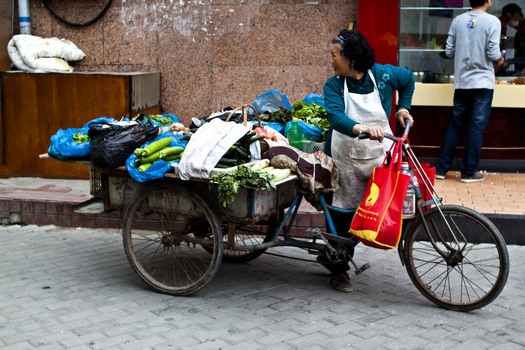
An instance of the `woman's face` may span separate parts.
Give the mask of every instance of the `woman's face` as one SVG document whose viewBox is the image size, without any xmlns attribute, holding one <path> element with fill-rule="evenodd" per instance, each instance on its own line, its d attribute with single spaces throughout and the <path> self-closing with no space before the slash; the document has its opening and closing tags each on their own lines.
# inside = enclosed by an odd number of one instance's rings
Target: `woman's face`
<svg viewBox="0 0 525 350">
<path fill-rule="evenodd" d="M 331 64 L 334 71 L 334 75 L 339 76 L 347 76 L 351 69 L 349 60 L 340 54 L 341 48 L 340 44 L 331 44 L 330 50 L 331 56 Z"/>
</svg>

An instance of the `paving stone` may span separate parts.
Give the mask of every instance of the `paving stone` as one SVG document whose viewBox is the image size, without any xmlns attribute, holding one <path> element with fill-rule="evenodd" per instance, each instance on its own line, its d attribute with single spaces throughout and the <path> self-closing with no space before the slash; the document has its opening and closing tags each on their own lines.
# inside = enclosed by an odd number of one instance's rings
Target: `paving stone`
<svg viewBox="0 0 525 350">
<path fill-rule="evenodd" d="M 517 349 L 525 347 L 525 291 L 522 287 L 525 283 L 525 247 L 510 245 L 511 271 L 509 280 L 501 295 L 487 307 L 467 314 L 440 309 L 422 297 L 411 283 L 395 252 L 385 252 L 367 248 L 358 250 L 359 261 L 373 261 L 372 268 L 352 278 L 355 291 L 348 294 L 336 292 L 329 287 L 324 269 L 316 264 L 266 254 L 248 264 L 224 264 L 212 282 L 197 294 L 189 297 L 175 297 L 157 293 L 147 287 L 133 271 L 124 255 L 120 233 L 113 229 L 78 229 L 53 226 L 13 226 L 0 227 L 0 332 L 0 347 L 7 349 L 126 349 L 303 349 L 476 349 Z M 278 252 L 296 258 L 307 256 L 302 250 L 278 248 Z"/>
</svg>

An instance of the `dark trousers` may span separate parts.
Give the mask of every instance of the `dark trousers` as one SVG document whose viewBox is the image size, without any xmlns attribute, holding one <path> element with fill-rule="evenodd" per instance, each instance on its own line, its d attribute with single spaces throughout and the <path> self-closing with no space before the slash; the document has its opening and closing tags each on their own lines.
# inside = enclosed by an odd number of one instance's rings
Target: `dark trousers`
<svg viewBox="0 0 525 350">
<path fill-rule="evenodd" d="M 436 167 L 437 172 L 442 173 L 446 173 L 450 168 L 453 162 L 456 149 L 464 130 L 467 129 L 468 133 L 461 166 L 461 174 L 466 177 L 470 177 L 476 172 L 479 161 L 483 135 L 484 131 L 489 119 L 494 90 L 488 89 L 456 89 L 454 93 L 454 102 L 452 119 L 449 124 L 440 149 L 439 157 Z"/>
<path fill-rule="evenodd" d="M 338 236 L 343 237 L 350 237 L 349 230 L 353 215 L 346 213 L 342 213 L 334 211 L 330 211 L 331 216 Z M 348 265 L 349 260 L 345 261 L 341 263 L 333 263 L 328 260 L 325 256 L 319 256 L 318 261 L 333 274 L 338 275 L 342 274 L 346 272 L 350 269 L 349 264 Z M 349 253 L 349 257 L 353 257 L 354 253 L 354 248 L 358 241 L 354 239 L 355 244 L 351 246 Z M 328 227 L 328 232 L 331 233 L 330 230 Z"/>
</svg>

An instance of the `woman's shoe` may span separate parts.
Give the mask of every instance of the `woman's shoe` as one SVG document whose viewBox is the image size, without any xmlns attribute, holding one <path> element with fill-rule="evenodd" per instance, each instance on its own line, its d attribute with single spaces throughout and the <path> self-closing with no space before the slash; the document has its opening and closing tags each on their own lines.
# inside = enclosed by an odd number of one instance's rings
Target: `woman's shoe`
<svg viewBox="0 0 525 350">
<path fill-rule="evenodd" d="M 339 275 L 331 274 L 330 277 L 330 285 L 335 289 L 341 292 L 348 293 L 353 291 L 353 288 L 350 281 L 350 278 L 347 273 L 342 273 L 344 274 L 337 274 Z"/>
</svg>

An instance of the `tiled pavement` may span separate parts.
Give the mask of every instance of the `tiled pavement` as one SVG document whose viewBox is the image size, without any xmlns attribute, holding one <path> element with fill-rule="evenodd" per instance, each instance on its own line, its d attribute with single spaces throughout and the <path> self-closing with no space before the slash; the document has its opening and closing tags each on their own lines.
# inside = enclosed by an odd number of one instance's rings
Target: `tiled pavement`
<svg viewBox="0 0 525 350">
<path fill-rule="evenodd" d="M 177 297 L 156 293 L 147 287 L 133 271 L 125 255 L 120 234 L 111 229 L 64 228 L 55 226 L 11 225 L 0 228 L 0 345 L 3 350 L 166 350 L 170 349 L 183 350 L 337 350 L 341 349 L 376 350 L 428 350 L 433 349 L 464 350 L 516 350 L 525 348 L 525 325 L 523 319 L 525 312 L 525 247 L 514 245 L 508 247 L 511 267 L 508 281 L 500 296 L 485 308 L 468 313 L 455 312 L 439 308 L 424 298 L 412 284 L 395 251 L 385 251 L 361 246 L 356 246 L 356 263 L 370 262 L 371 268 L 358 275 L 352 274 L 353 293 L 341 293 L 330 288 L 326 270 L 318 264 L 298 260 L 309 256 L 304 250 L 289 247 L 275 248 L 275 252 L 295 259 L 266 254 L 248 263 L 223 263 L 214 279 L 194 296 Z"/>
<path fill-rule="evenodd" d="M 24 178 L 0 179 L 0 219 L 22 213 L 21 219 L 57 222 L 57 226 L 48 224 L 0 226 L 0 348 L 8 350 L 34 349 L 75 350 L 115 349 L 120 350 L 141 349 L 213 350 L 260 349 L 285 350 L 308 349 L 408 350 L 437 349 L 525 349 L 525 343 L 525 288 L 525 246 L 508 245 L 511 267 L 508 281 L 500 296 L 488 306 L 468 314 L 438 308 L 423 297 L 412 284 L 395 251 L 384 251 L 360 245 L 356 247 L 356 264 L 370 262 L 371 268 L 361 274 L 352 276 L 353 293 L 338 293 L 328 285 L 327 271 L 317 263 L 301 260 L 309 256 L 302 250 L 288 247 L 276 248 L 275 252 L 292 258 L 264 254 L 256 260 L 244 264 L 222 263 L 219 272 L 205 288 L 193 296 L 177 297 L 156 293 L 147 287 L 133 271 L 126 257 L 118 230 L 106 228 L 110 217 L 84 214 L 79 218 L 71 211 L 73 206 L 90 198 L 88 181 Z M 447 179 L 436 183 L 437 189 L 448 203 L 468 205 L 492 215 L 506 215 L 506 207 L 497 207 L 495 203 L 522 209 L 507 216 L 514 218 L 523 217 L 523 191 L 525 176 L 514 174 L 490 174 L 483 184 L 461 184 L 451 172 Z M 308 206 L 304 206 L 301 221 L 313 220 L 316 215 Z M 60 227 L 60 221 L 75 225 Z M 119 224 L 120 218 L 114 213 L 114 222 Z"/>
</svg>

